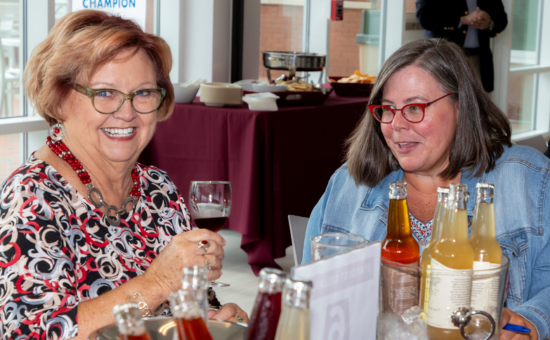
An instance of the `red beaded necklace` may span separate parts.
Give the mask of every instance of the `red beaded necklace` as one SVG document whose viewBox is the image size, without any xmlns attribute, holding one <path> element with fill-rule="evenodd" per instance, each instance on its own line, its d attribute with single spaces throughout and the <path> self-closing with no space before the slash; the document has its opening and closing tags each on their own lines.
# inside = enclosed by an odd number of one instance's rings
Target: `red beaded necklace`
<svg viewBox="0 0 550 340">
<path fill-rule="evenodd" d="M 88 198 L 93 205 L 97 208 L 104 206 L 107 211 L 107 217 L 111 224 L 117 226 L 120 224 L 120 215 L 121 215 L 127 212 L 126 207 L 129 202 L 132 202 L 135 206 L 138 198 L 140 197 L 141 191 L 139 176 L 137 168 L 134 168 L 131 173 L 134 186 L 130 192 L 129 196 L 124 202 L 122 208 L 118 209 L 112 205 L 107 205 L 103 200 L 102 194 L 91 182 L 91 178 L 78 159 L 73 155 L 65 144 L 61 140 L 55 141 L 48 135 L 46 144 L 56 155 L 68 163 L 77 174 L 82 183 L 88 188 Z M 98 195 L 98 200 L 93 199 L 93 194 Z M 111 211 L 115 213 L 114 217 L 109 214 Z M 53 131 L 57 134 L 61 131 Z"/>
</svg>

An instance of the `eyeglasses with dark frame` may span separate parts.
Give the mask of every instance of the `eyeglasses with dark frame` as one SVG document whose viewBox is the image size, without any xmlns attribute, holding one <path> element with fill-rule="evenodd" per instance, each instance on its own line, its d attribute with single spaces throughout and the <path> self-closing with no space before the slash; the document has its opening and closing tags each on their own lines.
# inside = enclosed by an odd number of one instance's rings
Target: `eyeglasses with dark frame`
<svg viewBox="0 0 550 340">
<path fill-rule="evenodd" d="M 150 113 L 156 111 L 160 106 L 166 94 L 166 89 L 158 87 L 155 89 L 141 89 L 128 94 L 122 92 L 114 89 L 91 89 L 76 83 L 73 87 L 76 91 L 85 95 L 90 98 L 95 109 L 102 114 L 111 114 L 117 112 L 122 106 L 125 100 L 130 100 L 131 105 L 134 110 L 139 113 L 144 114 Z"/>
<path fill-rule="evenodd" d="M 409 122 L 413 123 L 417 123 L 421 122 L 424 118 L 425 114 L 425 108 L 438 101 L 442 99 L 455 93 L 451 92 L 430 102 L 426 103 L 412 103 L 404 106 L 400 109 L 393 109 L 390 107 L 383 105 L 368 105 L 368 109 L 377 121 L 384 124 L 390 124 L 393 120 L 397 111 L 401 111 L 404 118 Z"/>
</svg>

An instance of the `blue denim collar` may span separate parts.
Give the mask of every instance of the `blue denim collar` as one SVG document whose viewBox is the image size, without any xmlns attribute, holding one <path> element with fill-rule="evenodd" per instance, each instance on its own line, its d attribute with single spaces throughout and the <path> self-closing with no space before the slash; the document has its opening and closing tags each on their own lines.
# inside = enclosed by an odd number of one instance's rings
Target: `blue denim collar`
<svg viewBox="0 0 550 340">
<path fill-rule="evenodd" d="M 402 181 L 404 173 L 402 169 L 400 169 L 391 173 L 387 176 L 377 185 L 373 188 L 369 188 L 361 205 L 361 209 L 371 210 L 376 207 L 382 208 L 383 212 L 380 218 L 382 221 L 386 221 L 385 214 L 386 216 L 389 205 L 388 193 L 389 183 L 396 181 Z M 474 177 L 470 171 L 463 171 L 461 175 L 461 183 L 466 184 L 467 185 L 470 196 L 467 207 L 468 216 L 473 216 L 475 204 L 476 185 L 480 180 L 480 178 Z"/>
</svg>

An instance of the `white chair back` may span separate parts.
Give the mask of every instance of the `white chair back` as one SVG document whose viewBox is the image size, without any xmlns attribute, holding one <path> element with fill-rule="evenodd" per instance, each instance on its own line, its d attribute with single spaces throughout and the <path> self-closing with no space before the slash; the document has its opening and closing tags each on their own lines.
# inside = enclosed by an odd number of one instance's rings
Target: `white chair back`
<svg viewBox="0 0 550 340">
<path fill-rule="evenodd" d="M 290 227 L 292 244 L 293 248 L 295 264 L 297 266 L 301 265 L 302 260 L 304 244 L 307 226 L 309 218 L 302 217 L 291 215 L 289 215 L 289 223 Z"/>
</svg>

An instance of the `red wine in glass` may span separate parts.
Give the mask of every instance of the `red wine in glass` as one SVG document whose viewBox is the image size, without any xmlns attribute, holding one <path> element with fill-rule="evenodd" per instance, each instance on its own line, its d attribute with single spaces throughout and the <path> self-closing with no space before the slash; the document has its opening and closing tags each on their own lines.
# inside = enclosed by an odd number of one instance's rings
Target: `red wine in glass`
<svg viewBox="0 0 550 340">
<path fill-rule="evenodd" d="M 223 181 L 192 181 L 189 193 L 189 211 L 193 221 L 198 228 L 210 230 L 217 233 L 225 224 L 230 214 L 232 199 L 231 182 Z M 211 286 L 227 286 L 229 285 L 214 281 L 211 281 Z"/>
<path fill-rule="evenodd" d="M 205 229 L 207 229 L 214 232 L 217 232 L 222 229 L 222 228 L 225 224 L 227 220 L 227 217 L 217 217 L 213 218 L 199 218 L 194 220 L 194 221 L 198 228 Z"/>
</svg>

